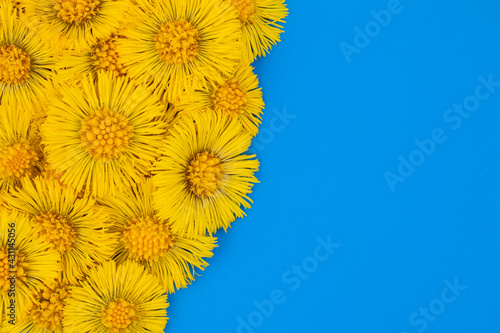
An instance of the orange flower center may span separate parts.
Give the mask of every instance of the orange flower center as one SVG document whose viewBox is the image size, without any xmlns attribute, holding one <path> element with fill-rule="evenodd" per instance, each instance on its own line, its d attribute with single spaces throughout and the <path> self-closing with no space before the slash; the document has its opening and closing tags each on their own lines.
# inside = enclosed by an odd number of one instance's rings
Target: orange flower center
<svg viewBox="0 0 500 333">
<path fill-rule="evenodd" d="M 232 5 L 236 8 L 238 12 L 238 16 L 241 21 L 245 23 L 253 23 L 255 22 L 255 18 L 256 8 L 255 0 L 231 0 Z"/>
<path fill-rule="evenodd" d="M 198 153 L 189 166 L 186 176 L 189 182 L 189 189 L 197 196 L 201 198 L 212 197 L 216 191 L 222 187 L 222 180 L 224 173 L 225 173 L 220 159 L 214 154 L 206 152 Z"/>
<path fill-rule="evenodd" d="M 0 176 L 5 177 L 14 177 L 19 178 L 25 176 L 31 176 L 33 173 L 35 164 L 39 159 L 37 152 L 33 146 L 25 139 L 21 139 L 20 141 L 12 145 L 0 147 Z"/>
<path fill-rule="evenodd" d="M 11 45 L 4 45 L 0 47 L 0 82 L 5 83 L 11 85 L 18 85 L 26 81 L 29 76 L 30 71 L 31 67 L 31 59 L 26 52 L 14 45 L 10 44 Z"/>
<path fill-rule="evenodd" d="M 38 228 L 38 235 L 43 241 L 51 244 L 53 248 L 57 250 L 62 254 L 72 246 L 76 239 L 76 233 L 65 217 L 58 214 L 54 214 L 49 212 L 50 213 L 42 213 L 33 218 L 33 224 Z"/>
<path fill-rule="evenodd" d="M 102 69 L 109 72 L 114 72 L 118 76 L 122 76 L 126 74 L 124 66 L 119 62 L 119 58 L 118 54 L 116 50 L 116 44 L 113 37 L 104 40 L 100 40 L 94 47 L 91 53 L 92 60 L 96 70 L 100 70 Z"/>
<path fill-rule="evenodd" d="M 57 17 L 66 22 L 70 24 L 80 25 L 81 24 L 95 16 L 99 10 L 100 0 L 54 0 L 54 9 L 57 13 Z"/>
<path fill-rule="evenodd" d="M 128 147 L 130 138 L 133 136 L 133 127 L 129 125 L 128 120 L 124 115 L 113 111 L 105 107 L 98 111 L 95 116 L 90 116 L 83 120 L 80 134 L 80 138 L 85 147 L 93 156 L 95 160 L 109 160 L 117 157 Z"/>
<path fill-rule="evenodd" d="M 111 331 L 115 333 L 120 332 L 128 327 L 132 325 L 133 321 L 137 319 L 136 314 L 136 307 L 135 305 L 124 300 L 119 298 L 112 301 L 108 304 L 107 308 L 102 311 L 102 322 L 104 326 L 108 327 Z"/>
<path fill-rule="evenodd" d="M 185 20 L 181 20 L 177 21 L 171 21 L 166 23 L 161 26 L 159 31 L 156 36 L 156 42 L 155 46 L 161 57 L 166 63 L 180 65 L 185 64 L 193 60 L 199 51 L 198 37 L 198 33 L 197 29 Z"/>
<path fill-rule="evenodd" d="M 217 87 L 214 91 L 212 95 L 214 110 L 228 113 L 232 115 L 239 114 L 243 113 L 246 105 L 247 101 L 246 95 L 242 88 L 241 84 L 237 81 L 233 79 L 228 79 L 226 83 Z"/>
<path fill-rule="evenodd" d="M 174 237 L 171 232 L 170 228 L 165 222 L 160 220 L 156 217 L 145 216 L 132 220 L 122 234 L 122 241 L 133 259 L 140 260 L 155 262 L 171 250 L 174 244 Z"/>
<path fill-rule="evenodd" d="M 48 330 L 55 331 L 61 329 L 62 327 L 63 312 L 65 304 L 65 300 L 69 295 L 69 286 L 57 281 L 51 288 L 47 287 L 35 294 L 33 302 L 28 309 L 30 318 L 40 327 Z"/>
</svg>

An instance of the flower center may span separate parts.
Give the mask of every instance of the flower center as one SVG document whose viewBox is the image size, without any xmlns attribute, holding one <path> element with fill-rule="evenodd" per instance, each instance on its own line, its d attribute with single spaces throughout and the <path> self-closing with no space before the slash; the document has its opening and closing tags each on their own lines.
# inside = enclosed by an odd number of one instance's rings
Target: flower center
<svg viewBox="0 0 500 333">
<path fill-rule="evenodd" d="M 83 120 L 80 134 L 80 138 L 86 148 L 93 156 L 95 160 L 109 160 L 117 157 L 128 147 L 130 138 L 133 136 L 133 128 L 129 124 L 127 118 L 123 115 L 113 111 L 106 107 L 96 112 L 96 116 L 90 116 Z"/>
<path fill-rule="evenodd" d="M 236 8 L 238 12 L 238 16 L 241 22 L 248 23 L 253 23 L 255 22 L 255 18 L 256 8 L 255 0 L 231 0 L 232 5 Z"/>
<path fill-rule="evenodd" d="M 54 331 L 59 330 L 62 326 L 63 312 L 65 304 L 65 300 L 69 294 L 69 287 L 57 281 L 52 287 L 53 288 L 46 287 L 35 295 L 33 302 L 29 309 L 29 315 L 34 322 L 40 327 L 49 330 Z"/>
<path fill-rule="evenodd" d="M 92 60 L 96 70 L 102 69 L 106 71 L 113 72 L 118 76 L 122 76 L 126 74 L 124 66 L 119 62 L 119 58 L 118 54 L 116 50 L 116 44 L 113 37 L 104 40 L 100 40 L 94 47 L 91 53 Z"/>
<path fill-rule="evenodd" d="M 156 217 L 151 217 L 147 216 L 132 220 L 122 234 L 122 241 L 125 245 L 125 247 L 130 254 L 132 258 L 139 260 L 150 261 L 156 261 L 170 251 L 174 244 L 174 238 L 169 227 L 165 222 L 160 220 Z"/>
<path fill-rule="evenodd" d="M 162 59 L 167 63 L 179 65 L 185 64 L 193 60 L 198 53 L 199 49 L 198 38 L 198 30 L 185 20 L 180 20 L 178 21 L 171 21 L 162 25 L 156 37 L 156 43 L 155 45 Z"/>
<path fill-rule="evenodd" d="M 8 249 L 0 249 L 0 294 L 8 292 L 11 287 L 11 280 L 9 279 L 15 272 L 16 276 L 16 282 L 21 281 L 26 282 L 26 267 L 29 265 L 24 261 L 24 257 L 17 252 L 19 251 L 15 251 L 15 253 L 11 252 L 11 254 L 15 255 L 13 263 L 11 256 L 11 260 L 9 263 L 9 253 Z"/>
<path fill-rule="evenodd" d="M 57 13 L 57 17 L 66 22 L 70 24 L 74 24 L 79 25 L 95 16 L 99 10 L 100 0 L 54 0 L 54 9 Z"/>
<path fill-rule="evenodd" d="M 135 316 L 136 312 L 136 306 L 122 299 L 116 299 L 108 304 L 107 308 L 102 311 L 102 322 L 106 327 L 110 328 L 112 332 L 120 332 L 120 329 L 124 329 L 130 326 L 137 317 Z"/>
<path fill-rule="evenodd" d="M 35 226 L 38 227 L 38 236 L 44 241 L 51 244 L 53 248 L 57 250 L 62 254 L 72 246 L 76 239 L 76 233 L 69 224 L 67 219 L 63 216 L 48 212 L 50 213 L 42 213 L 38 215 L 32 220 Z"/>
<path fill-rule="evenodd" d="M 4 45 L 0 47 L 0 82 L 12 85 L 17 85 L 22 83 L 26 81 L 29 75 L 31 66 L 31 60 L 27 53 L 21 49 L 14 45 L 10 44 L 11 45 Z"/>
<path fill-rule="evenodd" d="M 24 138 L 19 142 L 9 146 L 0 147 L 0 175 L 3 177 L 16 177 L 31 176 L 33 172 L 34 166 L 39 159 L 37 152 L 31 144 Z"/>
<path fill-rule="evenodd" d="M 214 154 L 206 152 L 198 153 L 189 166 L 186 176 L 189 182 L 189 189 L 197 196 L 201 198 L 209 197 L 213 196 L 218 189 L 222 187 L 222 180 L 224 173 L 225 173 L 220 159 Z"/>
<path fill-rule="evenodd" d="M 216 111 L 220 111 L 228 113 L 232 115 L 239 114 L 243 113 L 246 105 L 247 101 L 246 95 L 242 88 L 241 84 L 237 81 L 233 79 L 228 79 L 224 85 L 219 85 L 214 91 L 212 95 L 213 104 Z"/>
</svg>

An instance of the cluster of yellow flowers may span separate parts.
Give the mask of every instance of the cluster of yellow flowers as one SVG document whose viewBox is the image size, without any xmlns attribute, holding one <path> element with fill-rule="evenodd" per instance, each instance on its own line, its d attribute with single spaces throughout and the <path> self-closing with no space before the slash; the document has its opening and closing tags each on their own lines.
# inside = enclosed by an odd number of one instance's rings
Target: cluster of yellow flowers
<svg viewBox="0 0 500 333">
<path fill-rule="evenodd" d="M 264 56 L 280 39 L 281 25 L 288 12 L 283 0 L 0 0 L 0 332 L 18 333 L 25 332 L 163 332 L 167 322 L 167 295 L 191 284 L 199 270 L 204 270 L 216 244 L 215 231 L 225 229 L 238 217 L 243 217 L 251 202 L 249 197 L 259 165 L 254 155 L 245 154 L 258 131 L 264 106 L 261 90 L 251 64 L 257 57 Z"/>
</svg>

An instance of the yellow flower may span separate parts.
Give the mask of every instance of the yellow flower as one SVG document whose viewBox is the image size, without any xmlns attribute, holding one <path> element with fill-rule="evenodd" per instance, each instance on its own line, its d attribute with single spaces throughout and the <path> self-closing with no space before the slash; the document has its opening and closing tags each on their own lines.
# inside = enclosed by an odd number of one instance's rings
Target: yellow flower
<svg viewBox="0 0 500 333">
<path fill-rule="evenodd" d="M 158 150 L 164 133 L 164 125 L 160 120 L 164 108 L 156 97 L 145 88 L 123 78 L 113 78 L 111 74 L 99 74 L 96 85 L 89 76 L 81 82 L 81 89 L 61 85 L 62 98 L 53 101 L 48 107 L 46 120 L 41 128 L 42 138 L 47 154 L 47 161 L 56 172 L 64 172 L 60 180 L 80 192 L 84 188 L 96 196 L 113 195 L 135 183 L 142 182 L 146 174 L 150 171 L 152 163 L 159 154 Z"/>
<path fill-rule="evenodd" d="M 249 208 L 251 200 L 247 195 L 251 192 L 252 185 L 258 181 L 253 174 L 258 170 L 259 162 L 248 155 L 241 155 L 250 147 L 251 135 L 244 132 L 238 120 L 227 115 L 214 113 L 194 113 L 183 116 L 170 130 L 171 134 L 166 137 L 162 157 L 155 165 L 153 180 L 158 189 L 154 194 L 154 203 L 160 218 L 172 221 L 172 232 L 186 232 L 190 235 L 202 235 L 207 232 L 214 233 L 220 228 L 226 229 L 234 219 L 245 215 L 241 207 Z"/>
<path fill-rule="evenodd" d="M 269 52 L 272 46 L 277 44 L 280 40 L 280 35 L 282 32 L 280 23 L 284 23 L 284 19 L 288 13 L 284 0 L 225 0 L 238 10 L 238 17 L 241 23 L 243 48 L 244 50 L 243 61 L 252 62 L 258 57 L 266 55 L 266 52 Z"/>
<path fill-rule="evenodd" d="M 62 323 L 64 316 L 64 309 L 66 302 L 70 295 L 71 286 L 61 281 L 61 279 L 56 279 L 49 284 L 32 292 L 32 299 L 28 302 L 27 311 L 27 319 L 10 328 L 10 332 L 37 333 L 45 333 L 49 331 L 56 333 L 63 333 L 63 328 Z"/>
<path fill-rule="evenodd" d="M 175 105 L 177 110 L 188 112 L 213 112 L 229 114 L 230 116 L 238 119 L 242 125 L 244 130 L 254 136 L 258 133 L 258 126 L 260 125 L 262 112 L 264 105 L 261 88 L 259 88 L 258 78 L 253 72 L 253 68 L 248 64 L 241 63 L 238 67 L 234 75 L 220 84 L 209 82 L 205 89 L 196 91 L 191 94 L 187 94 Z"/>
<path fill-rule="evenodd" d="M 0 191 L 8 191 L 10 187 L 20 186 L 21 179 L 26 176 L 33 177 L 41 173 L 43 162 L 43 155 L 40 143 L 40 137 L 38 132 L 40 119 L 31 112 L 24 112 L 24 109 L 18 104 L 9 105 L 8 103 L 0 103 Z"/>
<path fill-rule="evenodd" d="M 150 180 L 136 186 L 114 198 L 110 197 L 102 199 L 101 204 L 107 207 L 107 211 L 113 224 L 110 230 L 119 234 L 119 242 L 113 257 L 119 264 L 128 259 L 138 262 L 151 273 L 157 276 L 167 292 L 171 293 L 180 288 L 185 288 L 195 278 L 195 268 L 203 269 L 208 265 L 204 258 L 212 257 L 212 249 L 214 248 L 216 239 L 209 236 L 190 236 L 173 232 L 169 221 L 160 219 L 152 203 L 152 195 L 154 188 Z"/>
<path fill-rule="evenodd" d="M 118 41 L 118 50 L 130 76 L 148 81 L 158 92 L 163 94 L 167 101 L 174 102 L 180 92 L 186 90 L 191 91 L 196 87 L 205 83 L 207 79 L 219 80 L 223 75 L 230 76 L 241 57 L 241 30 L 233 8 L 227 3 L 216 0 L 158 0 L 152 5 L 146 0 L 142 0 L 141 5 L 146 8 L 143 17 L 138 17 L 137 23 L 122 33 L 128 38 Z"/>
<path fill-rule="evenodd" d="M 118 51 L 116 50 L 117 40 L 124 37 L 118 34 L 114 34 L 107 38 L 101 39 L 91 45 L 90 50 L 79 54 L 66 53 L 59 58 L 57 63 L 58 67 L 58 76 L 67 83 L 77 83 L 87 76 L 92 76 L 92 78 L 97 79 L 97 73 L 100 71 L 113 73 L 112 74 L 117 77 L 126 75 L 126 69 L 121 60 Z"/>
<path fill-rule="evenodd" d="M 52 92 L 49 82 L 54 76 L 52 70 L 54 66 L 51 49 L 41 40 L 40 35 L 27 27 L 24 23 L 25 16 L 19 17 L 13 9 L 12 4 L 4 0 L 0 8 L 0 98 L 3 104 L 7 102 L 11 104 L 21 104 L 21 109 L 25 112 L 37 111 L 41 109 L 46 99 Z"/>
<path fill-rule="evenodd" d="M 154 332 L 163 332 L 167 322 L 166 309 L 169 305 L 160 283 L 157 278 L 150 274 L 139 264 L 132 262 L 126 262 L 117 267 L 115 261 L 109 261 L 99 267 L 92 269 L 86 281 L 79 287 L 72 287 L 72 296 L 68 299 L 63 323 L 65 333 L 90 332 L 94 333 L 123 332 L 135 333 Z"/>
<path fill-rule="evenodd" d="M 3 316 L 2 320 L 21 322 L 26 319 L 32 291 L 43 288 L 44 283 L 48 283 L 57 277 L 61 269 L 59 254 L 47 244 L 42 242 L 31 227 L 27 216 L 14 212 L 9 212 L 4 208 L 0 208 L 0 314 L 4 312 L 8 316 Z M 6 327 L 11 327 L 12 323 L 1 322 Z M 9 279 L 14 276 L 14 280 Z"/>
<path fill-rule="evenodd" d="M 86 273 L 91 266 L 110 259 L 112 255 L 116 240 L 116 236 L 107 232 L 109 225 L 109 221 L 107 215 L 95 206 L 95 200 L 87 196 L 80 199 L 75 191 L 68 187 L 64 187 L 57 181 L 37 178 L 33 180 L 25 178 L 22 183 L 23 188 L 11 191 L 4 199 L 8 207 L 19 211 L 29 216 L 31 225 L 33 226 L 38 239 L 49 245 L 60 254 L 62 264 L 64 281 L 74 284 Z"/>
<path fill-rule="evenodd" d="M 87 50 L 99 40 L 103 40 L 108 38 L 119 28 L 121 23 L 125 21 L 130 10 L 131 3 L 126 0 L 26 0 L 22 3 L 26 5 L 26 20 L 30 26 L 36 28 L 48 44 L 60 51 L 68 49 L 77 53 Z"/>
</svg>

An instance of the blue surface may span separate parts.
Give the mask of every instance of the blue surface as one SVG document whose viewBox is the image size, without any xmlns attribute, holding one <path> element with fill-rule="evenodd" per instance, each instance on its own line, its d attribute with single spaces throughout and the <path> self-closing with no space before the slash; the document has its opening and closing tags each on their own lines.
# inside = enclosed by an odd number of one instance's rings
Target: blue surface
<svg viewBox="0 0 500 333">
<path fill-rule="evenodd" d="M 218 333 L 345 332 L 349 333 L 480 332 L 499 332 L 498 310 L 500 306 L 500 86 L 480 87 L 482 78 L 500 82 L 500 3 L 496 1 L 401 0 L 399 8 L 386 0 L 320 1 L 287 0 L 290 11 L 282 41 L 269 56 L 255 63 L 267 106 L 257 144 L 261 163 L 260 180 L 252 196 L 255 203 L 245 219 L 236 221 L 228 233 L 218 232 L 219 246 L 209 266 L 191 286 L 170 297 L 168 333 Z M 388 7 L 394 11 L 389 24 L 371 32 L 370 42 L 357 40 L 359 46 L 348 62 L 341 49 L 342 42 L 355 46 L 356 27 L 376 29 L 371 13 Z M 447 110 L 465 101 L 478 110 L 459 117 Z M 408 160 L 411 156 L 417 166 L 397 178 L 400 159 Z M 274 110 L 297 116 L 281 129 Z M 318 248 L 318 237 L 336 243 L 330 253 Z M 427 142 L 428 156 L 419 153 L 415 140 Z M 293 264 L 310 271 L 308 275 L 291 272 Z M 393 189 L 386 179 L 387 171 L 392 173 Z M 428 144 L 434 133 L 438 143 Z M 264 306 L 259 311 L 254 301 Z"/>
</svg>

